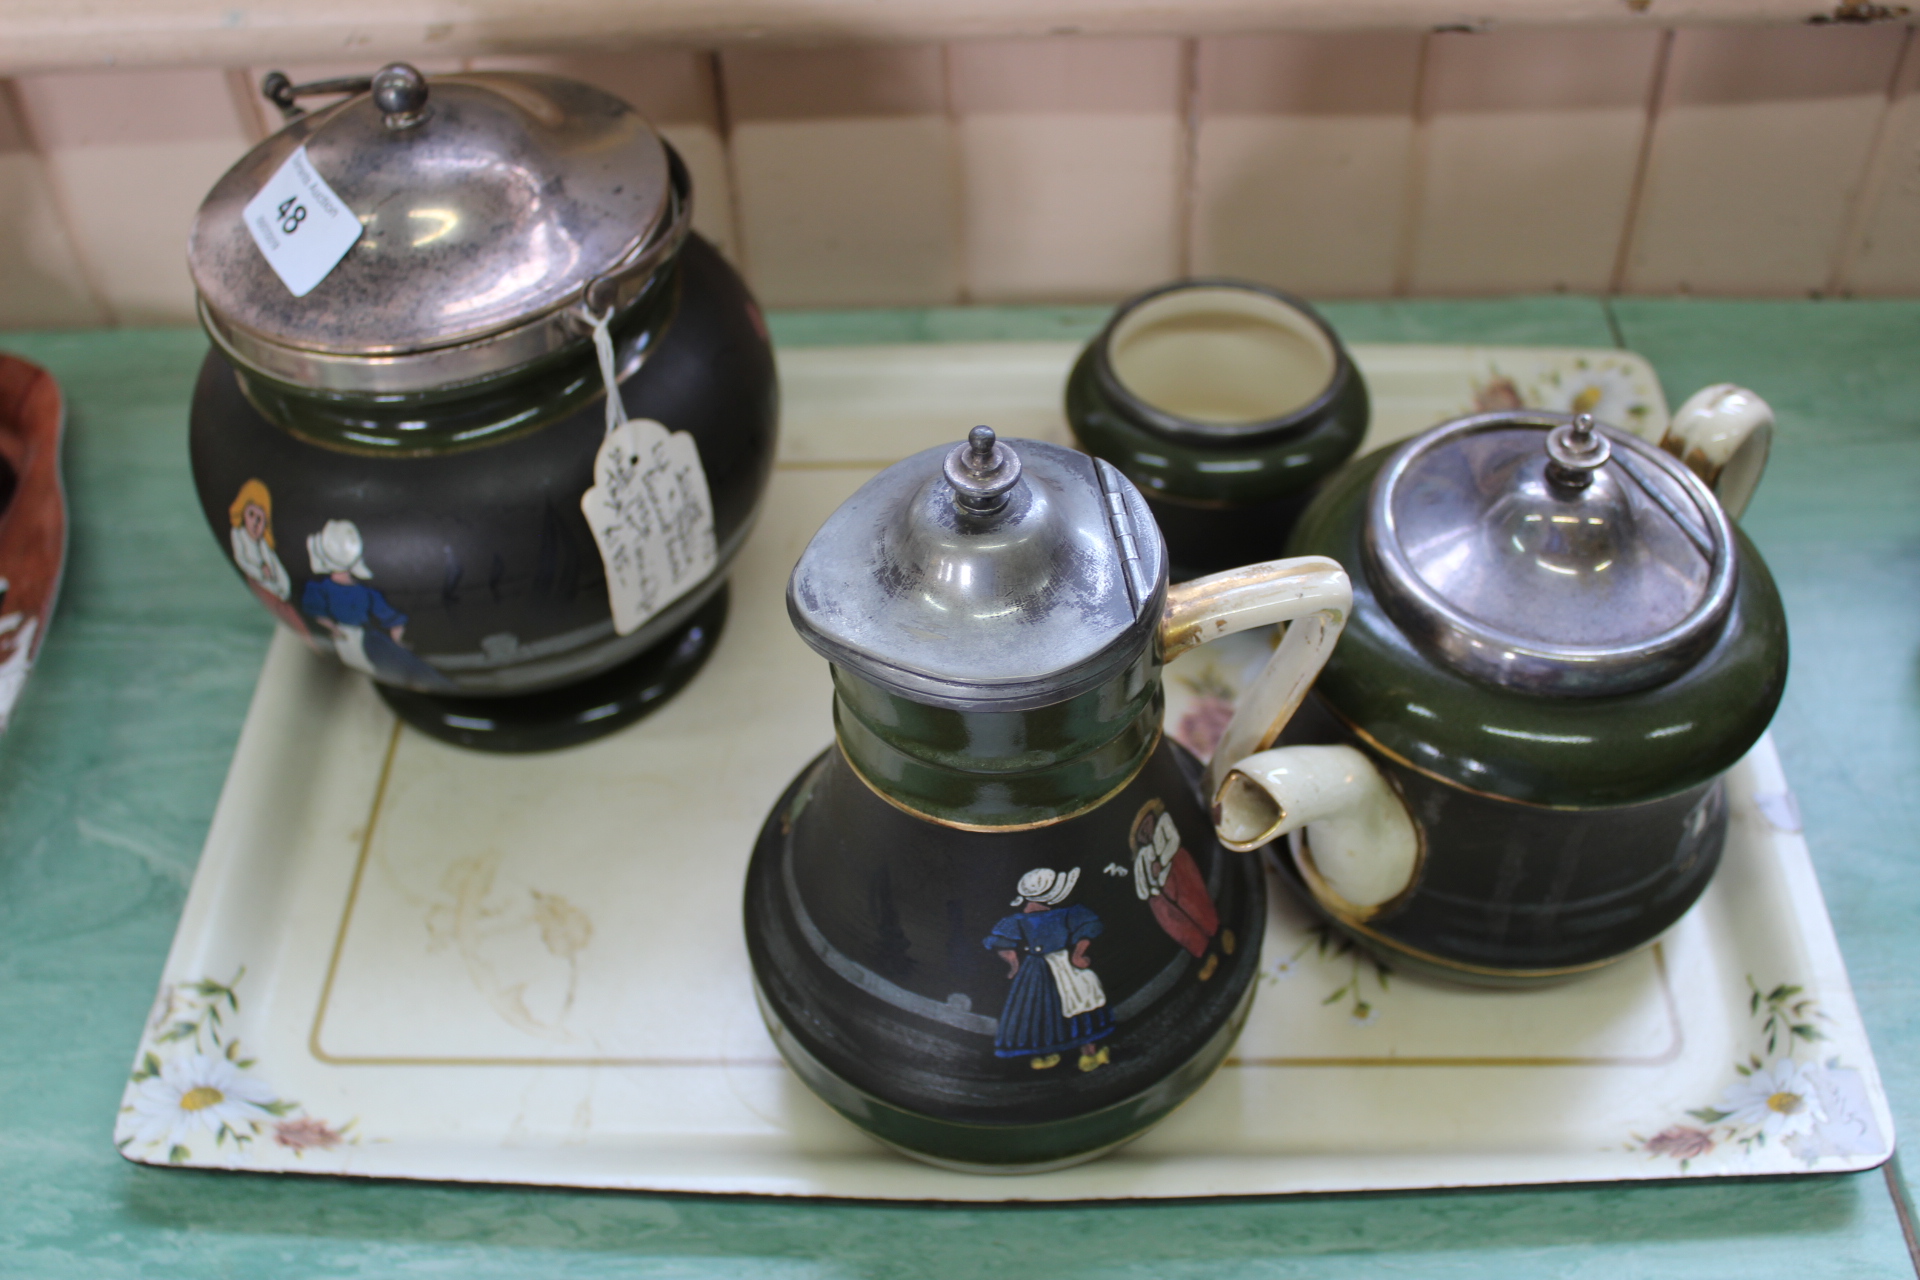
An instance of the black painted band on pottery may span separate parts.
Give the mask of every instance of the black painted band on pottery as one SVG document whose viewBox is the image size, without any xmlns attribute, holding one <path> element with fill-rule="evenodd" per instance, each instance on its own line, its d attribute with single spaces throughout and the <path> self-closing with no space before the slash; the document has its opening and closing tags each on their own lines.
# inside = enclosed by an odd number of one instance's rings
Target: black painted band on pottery
<svg viewBox="0 0 1920 1280">
<path fill-rule="evenodd" d="M 930 823 L 888 804 L 857 777 L 836 748 L 803 770 L 768 817 L 749 866 L 745 899 L 746 938 L 757 982 L 774 1019 L 828 1082 L 814 1085 L 859 1123 L 868 1123 L 847 1099 L 863 1095 L 888 1110 L 871 1124 L 880 1137 L 930 1157 L 970 1164 L 1030 1164 L 1092 1153 L 1131 1136 L 1186 1095 L 1223 1056 L 1256 972 L 1266 892 L 1257 861 L 1219 848 L 1197 793 L 1199 766 L 1181 749 L 1165 742 L 1121 795 L 1087 814 L 1039 830 L 980 834 Z M 1008 963 L 993 946 L 1010 920 L 1027 918 L 1015 889 L 1036 867 L 1072 886 L 1059 907 L 1097 921 L 1087 960 L 1107 1003 L 1065 1035 L 1086 1044 L 1033 1044 L 1000 1022 L 1016 1005 Z M 1217 918 L 1212 934 L 1176 933 L 1135 887 L 1133 830 L 1163 811 L 1172 822 Z M 1079 1066 L 1096 1049 L 1103 1054 L 1089 1070 Z"/>
<path fill-rule="evenodd" d="M 1784 691 L 1788 658 L 1785 614 L 1776 587 L 1760 555 L 1735 525 L 1738 566 L 1734 602 L 1718 639 L 1694 667 L 1665 684 L 1628 694 L 1590 697 L 1553 697 L 1506 689 L 1446 669 L 1395 625 L 1375 597 L 1360 544 L 1365 495 L 1391 448 L 1358 460 L 1330 478 L 1296 526 L 1287 554 L 1327 554 L 1351 576 L 1354 603 L 1349 623 L 1315 686 L 1317 695 L 1384 757 L 1407 768 L 1476 792 L 1530 805 L 1583 810 L 1635 804 L 1697 788 L 1731 768 L 1764 732 Z"/>
<path fill-rule="evenodd" d="M 1239 280 L 1201 279 L 1178 282 L 1141 295 L 1121 305 L 1076 361 L 1066 387 L 1066 414 L 1079 446 L 1117 467 L 1147 498 L 1168 542 L 1177 579 L 1276 556 L 1313 486 L 1351 456 L 1365 434 L 1371 412 L 1365 382 L 1335 333 L 1305 301 L 1281 291 Z M 1303 406 L 1279 417 L 1251 423 L 1213 424 L 1181 418 L 1152 405 L 1127 388 L 1113 368 L 1109 345 L 1117 328 L 1137 307 L 1179 290 L 1231 287 L 1264 295 L 1301 314 L 1327 338 L 1335 365 L 1325 389 Z"/>
<path fill-rule="evenodd" d="M 605 430 L 604 402 L 598 394 L 525 431 L 502 432 L 480 447 L 439 450 L 420 456 L 367 455 L 317 443 L 271 423 L 245 398 L 227 361 L 210 351 L 196 389 L 191 437 L 193 468 L 205 515 L 223 549 L 229 540 L 233 495 L 254 480 L 272 489 L 272 523 L 289 570 L 305 570 L 302 542 L 329 521 L 353 520 L 365 538 L 371 582 L 406 619 L 404 646 L 426 666 L 420 678 L 388 681 L 426 693 L 498 698 L 555 689 L 632 660 L 678 630 L 717 589 L 749 531 L 773 464 L 778 394 L 764 321 L 737 274 L 702 239 L 690 237 L 679 258 L 680 298 L 672 323 L 621 387 L 628 413 L 692 435 L 709 486 L 718 553 L 712 573 L 629 635 L 614 632 L 600 554 L 580 507 Z M 292 600 L 269 605 L 284 624 L 323 640 L 300 612 L 297 580 Z M 589 343 L 577 355 L 597 388 L 599 377 Z"/>
</svg>

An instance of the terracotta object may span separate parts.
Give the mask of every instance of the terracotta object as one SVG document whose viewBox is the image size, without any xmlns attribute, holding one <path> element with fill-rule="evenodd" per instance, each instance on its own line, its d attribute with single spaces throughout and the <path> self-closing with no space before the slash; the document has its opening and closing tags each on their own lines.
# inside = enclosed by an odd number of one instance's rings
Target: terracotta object
<svg viewBox="0 0 1920 1280">
<path fill-rule="evenodd" d="M 65 412 L 59 388 L 48 372 L 24 360 L 0 352 L 0 732 L 5 729 L 44 641 L 64 570 L 67 531 L 60 454 Z"/>
</svg>

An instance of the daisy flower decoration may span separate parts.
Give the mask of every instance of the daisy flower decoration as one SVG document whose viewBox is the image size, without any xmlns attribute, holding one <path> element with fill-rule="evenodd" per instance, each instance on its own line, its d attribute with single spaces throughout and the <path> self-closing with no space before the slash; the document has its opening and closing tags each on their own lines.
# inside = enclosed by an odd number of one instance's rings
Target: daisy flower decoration
<svg viewBox="0 0 1920 1280">
<path fill-rule="evenodd" d="M 1730 1085 L 1719 1106 L 1731 1124 L 1756 1128 L 1768 1139 L 1781 1140 L 1810 1132 L 1817 1122 L 1826 1119 L 1816 1082 L 1802 1064 L 1783 1057 Z"/>
<path fill-rule="evenodd" d="M 1602 422 L 1627 430 L 1638 428 L 1649 416 L 1651 408 L 1631 369 L 1622 365 L 1580 360 L 1571 368 L 1554 370 L 1545 377 L 1530 402 L 1544 408 L 1567 413 L 1591 413 Z"/>
<path fill-rule="evenodd" d="M 134 1138 L 143 1143 L 185 1147 L 196 1134 L 207 1133 L 219 1137 L 224 1130 L 238 1136 L 273 1116 L 268 1107 L 276 1101 L 270 1088 L 222 1057 L 191 1053 L 163 1064 L 158 1074 L 140 1082 L 131 1103 Z"/>
</svg>

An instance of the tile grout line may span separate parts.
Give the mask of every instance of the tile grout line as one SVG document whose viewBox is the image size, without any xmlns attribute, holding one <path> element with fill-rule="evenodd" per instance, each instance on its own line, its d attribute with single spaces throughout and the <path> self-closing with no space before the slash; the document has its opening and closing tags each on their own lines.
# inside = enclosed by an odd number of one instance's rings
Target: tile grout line
<svg viewBox="0 0 1920 1280">
<path fill-rule="evenodd" d="M 1920 1232 L 1917 1232 L 1911 1205 L 1906 1193 L 1904 1176 L 1900 1169 L 1899 1155 L 1896 1150 L 1882 1167 L 1883 1179 L 1889 1193 L 1916 1276 L 1920 1278 Z"/>
<path fill-rule="evenodd" d="M 733 142 L 734 122 L 728 99 L 721 55 L 717 50 L 709 50 L 702 55 L 706 66 L 711 98 L 721 142 L 728 185 L 727 200 L 732 232 L 732 260 L 742 277 L 752 284 L 751 265 L 748 256 L 742 205 L 741 187 Z"/>
<path fill-rule="evenodd" d="M 1413 78 L 1413 133 L 1407 163 L 1406 185 L 1391 296 L 1401 298 L 1410 296 L 1424 196 L 1430 115 L 1427 99 L 1429 66 L 1434 52 L 1434 33 L 1428 32 L 1422 35 Z"/>
<path fill-rule="evenodd" d="M 954 200 L 957 207 L 953 225 L 955 266 L 956 304 L 969 305 L 972 301 L 970 234 L 967 197 L 968 169 L 963 148 L 962 123 L 954 91 L 952 42 L 948 41 L 939 45 L 939 59 L 943 118 L 946 123 L 946 146 Z"/>
<path fill-rule="evenodd" d="M 1624 351 L 1628 349 L 1623 330 L 1613 308 L 1613 295 L 1602 295 L 1599 300 L 1610 333 L 1617 348 Z"/>
<path fill-rule="evenodd" d="M 1176 263 L 1181 278 L 1192 278 L 1195 274 L 1198 201 L 1198 154 L 1201 111 L 1200 82 L 1200 40 L 1190 35 L 1181 41 L 1180 95 L 1183 120 L 1181 167 L 1176 228 L 1177 242 Z"/>
<path fill-rule="evenodd" d="M 1664 28 L 1657 50 L 1646 105 L 1646 117 L 1629 191 L 1629 198 L 1606 296 L 1617 295 L 1624 291 L 1639 222 L 1662 100 L 1665 90 L 1676 33 L 1673 28 Z"/>
<path fill-rule="evenodd" d="M 1864 243 L 1869 223 L 1878 206 L 1894 163 L 1892 148 L 1893 118 L 1899 104 L 1899 93 L 1909 65 L 1914 58 L 1919 29 L 1909 25 L 1906 31 L 1886 89 L 1886 100 L 1879 113 L 1869 142 L 1866 163 L 1851 201 L 1838 244 L 1835 249 L 1826 291 L 1831 296 L 1846 296 L 1851 287 L 1853 272 Z"/>
</svg>

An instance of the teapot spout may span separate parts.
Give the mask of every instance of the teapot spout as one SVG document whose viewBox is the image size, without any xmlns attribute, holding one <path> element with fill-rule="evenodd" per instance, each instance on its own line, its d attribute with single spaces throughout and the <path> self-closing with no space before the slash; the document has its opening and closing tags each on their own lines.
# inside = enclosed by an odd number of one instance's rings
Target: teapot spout
<svg viewBox="0 0 1920 1280">
<path fill-rule="evenodd" d="M 1305 828 L 1305 838 L 1295 850 L 1295 863 L 1315 896 L 1341 919 L 1364 920 L 1398 897 L 1414 882 L 1420 868 L 1420 836 L 1398 795 L 1364 754 L 1349 746 L 1293 746 L 1262 752 L 1239 761 L 1228 773 L 1214 800 L 1215 833 L 1230 850 L 1252 851 L 1278 837 Z"/>
</svg>

